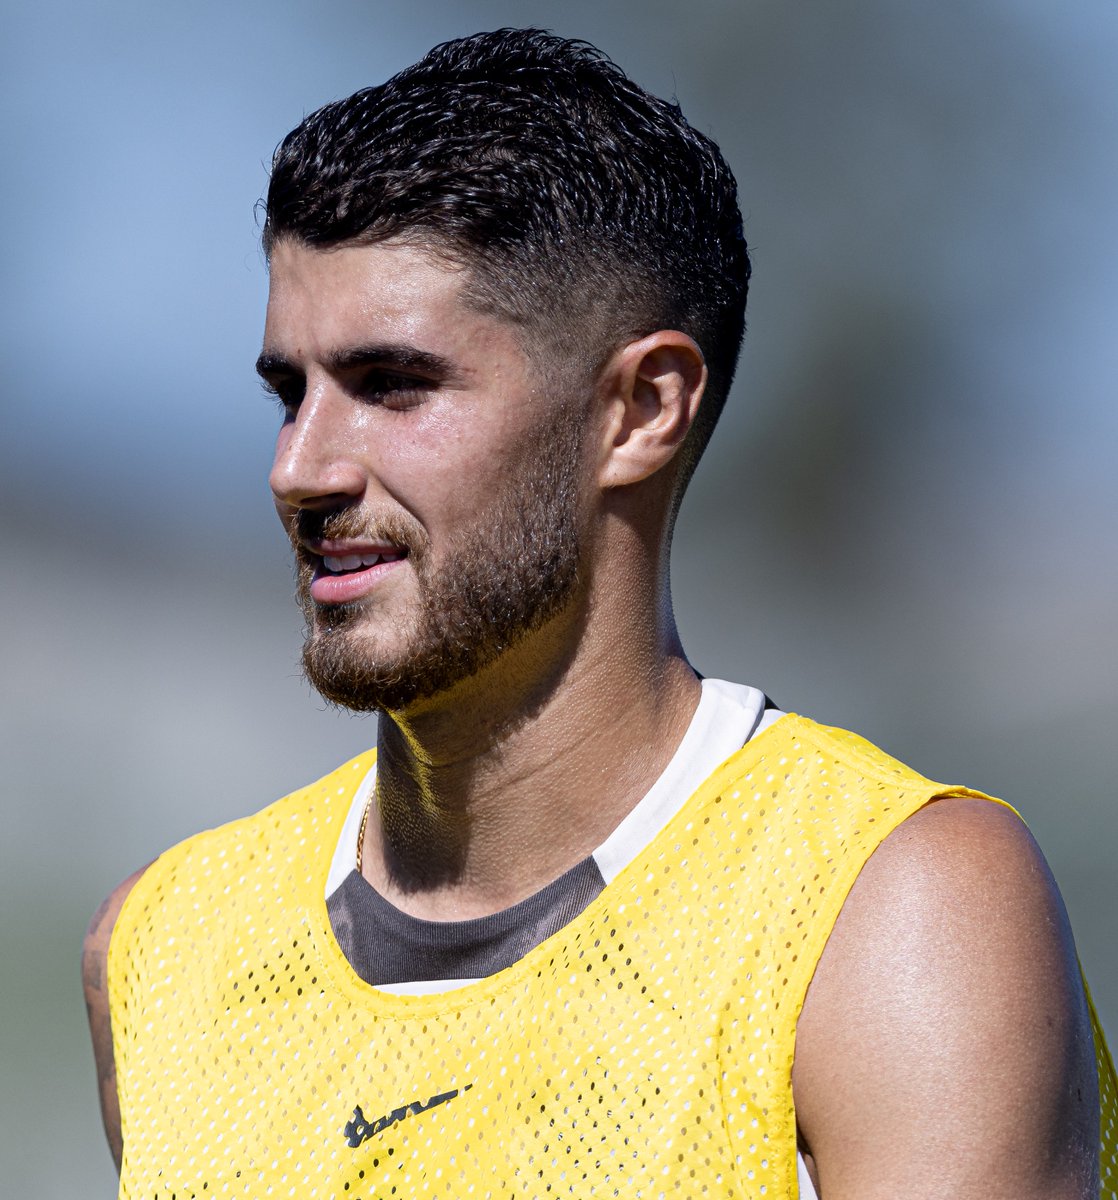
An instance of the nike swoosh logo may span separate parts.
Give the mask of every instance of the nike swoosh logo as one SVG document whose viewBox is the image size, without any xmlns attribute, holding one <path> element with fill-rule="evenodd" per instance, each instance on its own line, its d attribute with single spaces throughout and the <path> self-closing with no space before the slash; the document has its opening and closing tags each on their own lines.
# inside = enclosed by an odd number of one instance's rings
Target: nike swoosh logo
<svg viewBox="0 0 1118 1200">
<path fill-rule="evenodd" d="M 447 1102 L 471 1089 L 474 1084 L 468 1084 L 461 1088 L 434 1095 L 424 1101 L 417 1100 L 396 1108 L 370 1122 L 365 1116 L 360 1106 L 356 1106 L 353 1112 L 353 1118 L 344 1126 L 344 1132 L 348 1146 L 356 1148 L 365 1141 L 379 1134 L 410 1116 L 417 1115 Z"/>
</svg>

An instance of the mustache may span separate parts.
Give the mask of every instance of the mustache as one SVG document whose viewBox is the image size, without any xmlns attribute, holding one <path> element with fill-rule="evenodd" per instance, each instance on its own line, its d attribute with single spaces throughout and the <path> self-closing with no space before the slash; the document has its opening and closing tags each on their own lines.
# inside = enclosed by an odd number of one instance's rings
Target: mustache
<svg viewBox="0 0 1118 1200">
<path fill-rule="evenodd" d="M 289 525 L 289 535 L 297 551 L 302 551 L 307 542 L 322 540 L 387 541 L 412 556 L 422 554 L 428 543 L 426 532 L 416 519 L 398 510 L 371 510 L 352 507 L 329 511 L 306 509 L 297 510 Z"/>
</svg>

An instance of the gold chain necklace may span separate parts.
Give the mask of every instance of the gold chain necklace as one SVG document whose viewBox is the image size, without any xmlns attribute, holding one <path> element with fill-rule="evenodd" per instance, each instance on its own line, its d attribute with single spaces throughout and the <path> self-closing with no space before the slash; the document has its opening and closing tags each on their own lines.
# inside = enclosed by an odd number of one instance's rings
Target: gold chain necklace
<svg viewBox="0 0 1118 1200">
<path fill-rule="evenodd" d="M 373 804 L 374 794 L 369 799 L 364 809 L 360 825 L 356 856 L 356 869 L 360 875 L 362 872 L 362 854 L 368 820 Z"/>
</svg>

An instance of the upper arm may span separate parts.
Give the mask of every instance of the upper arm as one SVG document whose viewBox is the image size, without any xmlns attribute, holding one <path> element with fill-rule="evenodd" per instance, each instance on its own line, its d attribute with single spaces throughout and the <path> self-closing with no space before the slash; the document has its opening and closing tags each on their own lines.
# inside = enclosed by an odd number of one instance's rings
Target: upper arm
<svg viewBox="0 0 1118 1200">
<path fill-rule="evenodd" d="M 84 939 L 82 957 L 82 979 L 96 1065 L 103 1122 L 113 1157 L 119 1172 L 122 1158 L 122 1143 L 107 986 L 107 960 L 110 938 L 118 916 L 128 894 L 144 872 L 145 867 L 121 883 L 105 900 L 92 918 Z"/>
<path fill-rule="evenodd" d="M 1091 1029 L 1066 913 L 1045 862 L 1023 824 L 1007 809 L 980 800 L 949 799 L 927 806 L 890 835 L 870 859 L 848 897 L 813 979 L 798 1025 L 793 1084 L 798 1123 L 818 1173 L 822 1200 L 949 1196 L 956 1200 L 1080 1200 L 1097 1195 L 1098 1103 Z"/>
</svg>

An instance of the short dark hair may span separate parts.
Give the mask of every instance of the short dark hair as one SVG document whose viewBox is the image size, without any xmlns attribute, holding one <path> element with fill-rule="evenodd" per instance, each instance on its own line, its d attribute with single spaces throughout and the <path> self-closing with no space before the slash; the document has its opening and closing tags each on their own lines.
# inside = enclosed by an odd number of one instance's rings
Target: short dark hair
<svg viewBox="0 0 1118 1200">
<path fill-rule="evenodd" d="M 596 372 L 617 347 L 660 328 L 676 328 L 695 338 L 707 361 L 710 382 L 686 450 L 685 480 L 706 445 L 730 386 L 742 337 L 750 267 L 733 176 L 715 143 L 689 125 L 677 105 L 649 95 L 595 47 L 536 29 L 507 28 L 443 43 L 386 82 L 316 110 L 282 141 L 273 158 L 263 238 L 266 255 L 284 237 L 319 247 L 402 238 L 446 253 L 467 268 L 469 301 L 522 327 L 527 343 L 552 360 Z"/>
</svg>

